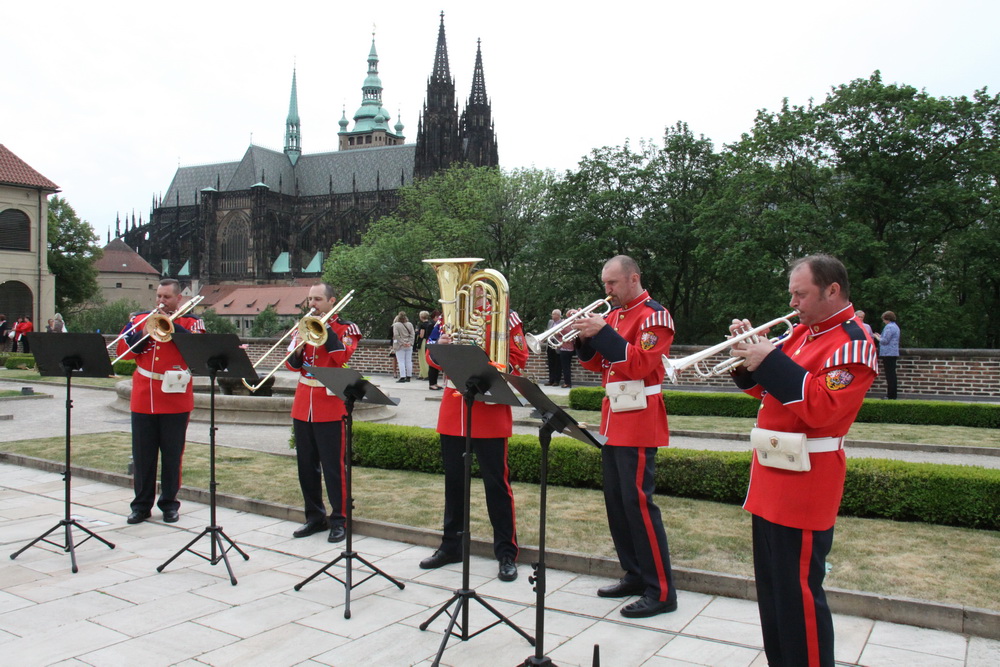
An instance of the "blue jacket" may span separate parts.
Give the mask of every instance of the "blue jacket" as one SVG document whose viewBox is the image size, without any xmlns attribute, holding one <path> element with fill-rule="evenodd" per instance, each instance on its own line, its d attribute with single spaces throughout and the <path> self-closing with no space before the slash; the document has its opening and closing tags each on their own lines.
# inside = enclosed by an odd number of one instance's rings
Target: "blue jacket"
<svg viewBox="0 0 1000 667">
<path fill-rule="evenodd" d="M 888 322 L 885 325 L 881 334 L 879 353 L 882 356 L 899 356 L 900 330 L 899 326 L 894 322 Z"/>
</svg>

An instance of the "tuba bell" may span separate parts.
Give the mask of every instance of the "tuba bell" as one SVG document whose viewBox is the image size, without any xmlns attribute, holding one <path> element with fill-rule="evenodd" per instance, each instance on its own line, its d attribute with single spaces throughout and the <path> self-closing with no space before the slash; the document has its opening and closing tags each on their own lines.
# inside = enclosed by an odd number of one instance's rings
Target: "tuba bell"
<svg viewBox="0 0 1000 667">
<path fill-rule="evenodd" d="M 455 342 L 476 345 L 486 351 L 491 362 L 503 369 L 507 370 L 509 347 L 509 288 L 506 278 L 498 271 L 491 269 L 473 270 L 481 258 L 423 259 L 435 270 L 439 285 L 443 327 L 443 332 L 448 333 Z M 476 304 L 480 294 L 489 307 L 481 310 Z"/>
</svg>

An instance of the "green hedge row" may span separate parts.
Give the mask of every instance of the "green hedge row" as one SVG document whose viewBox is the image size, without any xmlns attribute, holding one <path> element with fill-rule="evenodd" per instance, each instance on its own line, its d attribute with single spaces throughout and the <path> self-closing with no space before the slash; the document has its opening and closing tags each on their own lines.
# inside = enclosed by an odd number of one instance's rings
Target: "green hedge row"
<svg viewBox="0 0 1000 667">
<path fill-rule="evenodd" d="M 941 401 L 865 399 L 857 418 L 858 422 L 978 427 L 983 428 L 1000 428 L 1000 405 Z M 668 390 L 663 392 L 668 414 L 676 415 L 736 417 L 752 418 L 756 416 L 759 400 L 743 393 L 711 392 L 685 392 Z M 596 386 L 571 389 L 569 404 L 571 408 L 581 410 L 600 410 L 604 391 Z"/>
<path fill-rule="evenodd" d="M 1000 470 L 951 465 L 913 463 L 878 459 L 849 459 L 841 515 L 911 521 L 985 529 L 1000 530 Z M 656 487 L 659 494 L 742 505 L 749 480 L 750 452 L 723 452 L 661 448 L 658 453 Z M 360 466 L 442 474 L 438 436 L 433 430 L 418 427 L 354 422 L 354 463 Z M 568 438 L 555 438 L 550 448 L 548 482 L 553 485 L 600 489 L 602 485 L 601 453 L 598 449 Z M 536 436 L 517 435 L 510 438 L 508 459 L 513 481 L 539 483 L 540 445 Z"/>
<path fill-rule="evenodd" d="M 31 369 L 35 368 L 35 358 L 30 354 L 13 353 L 6 356 L 4 363 L 4 366 L 8 369 Z"/>
<path fill-rule="evenodd" d="M 113 364 L 113 371 L 115 375 L 122 376 L 132 376 L 136 370 L 137 364 L 135 360 L 129 359 L 121 360 Z"/>
</svg>

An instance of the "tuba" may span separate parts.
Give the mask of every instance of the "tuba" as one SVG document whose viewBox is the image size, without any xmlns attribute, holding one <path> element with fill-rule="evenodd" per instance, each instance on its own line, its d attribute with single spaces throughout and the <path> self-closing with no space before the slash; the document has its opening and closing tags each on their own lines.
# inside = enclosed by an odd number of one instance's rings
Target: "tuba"
<svg viewBox="0 0 1000 667">
<path fill-rule="evenodd" d="M 491 362 L 503 370 L 507 370 L 509 348 L 508 332 L 509 304 L 509 288 L 506 278 L 498 271 L 491 269 L 472 270 L 480 258 L 423 259 L 435 270 L 439 285 L 443 327 L 443 332 L 448 333 L 455 342 L 466 344 L 474 344 L 486 351 Z M 484 311 L 476 307 L 478 291 L 490 307 Z"/>
</svg>

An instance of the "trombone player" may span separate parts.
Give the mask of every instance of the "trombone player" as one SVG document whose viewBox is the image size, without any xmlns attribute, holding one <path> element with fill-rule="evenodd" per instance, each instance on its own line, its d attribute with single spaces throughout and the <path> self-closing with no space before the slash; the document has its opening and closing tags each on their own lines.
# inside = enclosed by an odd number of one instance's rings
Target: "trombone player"
<svg viewBox="0 0 1000 667">
<path fill-rule="evenodd" d="M 357 348 L 362 335 L 356 324 L 340 319 L 339 315 L 333 315 L 325 324 L 325 341 L 315 344 L 300 340 L 298 331 L 293 337 L 289 349 L 295 351 L 287 358 L 286 367 L 299 375 L 292 409 L 298 476 L 304 500 L 305 523 L 293 533 L 293 537 L 301 538 L 329 529 L 328 542 L 335 543 L 345 540 L 346 508 L 346 467 L 344 446 L 343 419 L 346 409 L 342 400 L 328 392 L 325 386 L 310 374 L 311 367 L 344 367 Z M 330 314 L 336 302 L 334 289 L 328 283 L 317 283 L 308 290 L 307 306 L 313 309 L 313 316 L 320 319 Z M 328 517 L 324 505 L 322 478 L 325 478 L 330 510 Z"/>
<path fill-rule="evenodd" d="M 162 512 L 164 522 L 171 523 L 178 521 L 180 504 L 176 497 L 181 484 L 181 466 L 188 423 L 193 404 L 193 392 L 190 373 L 172 338 L 174 334 L 203 333 L 205 329 L 202 319 L 188 312 L 172 318 L 172 333 L 157 332 L 158 326 L 164 325 L 164 319 L 178 312 L 181 299 L 181 289 L 177 279 L 161 279 L 156 292 L 156 308 L 152 311 L 135 314 L 123 330 L 125 334 L 118 343 L 117 352 L 120 358 L 135 360 L 137 365 L 132 381 L 130 405 L 131 414 L 134 497 L 127 523 L 138 524 L 150 518 L 155 496 L 158 458 L 162 460 L 160 496 L 156 504 Z"/>
</svg>

